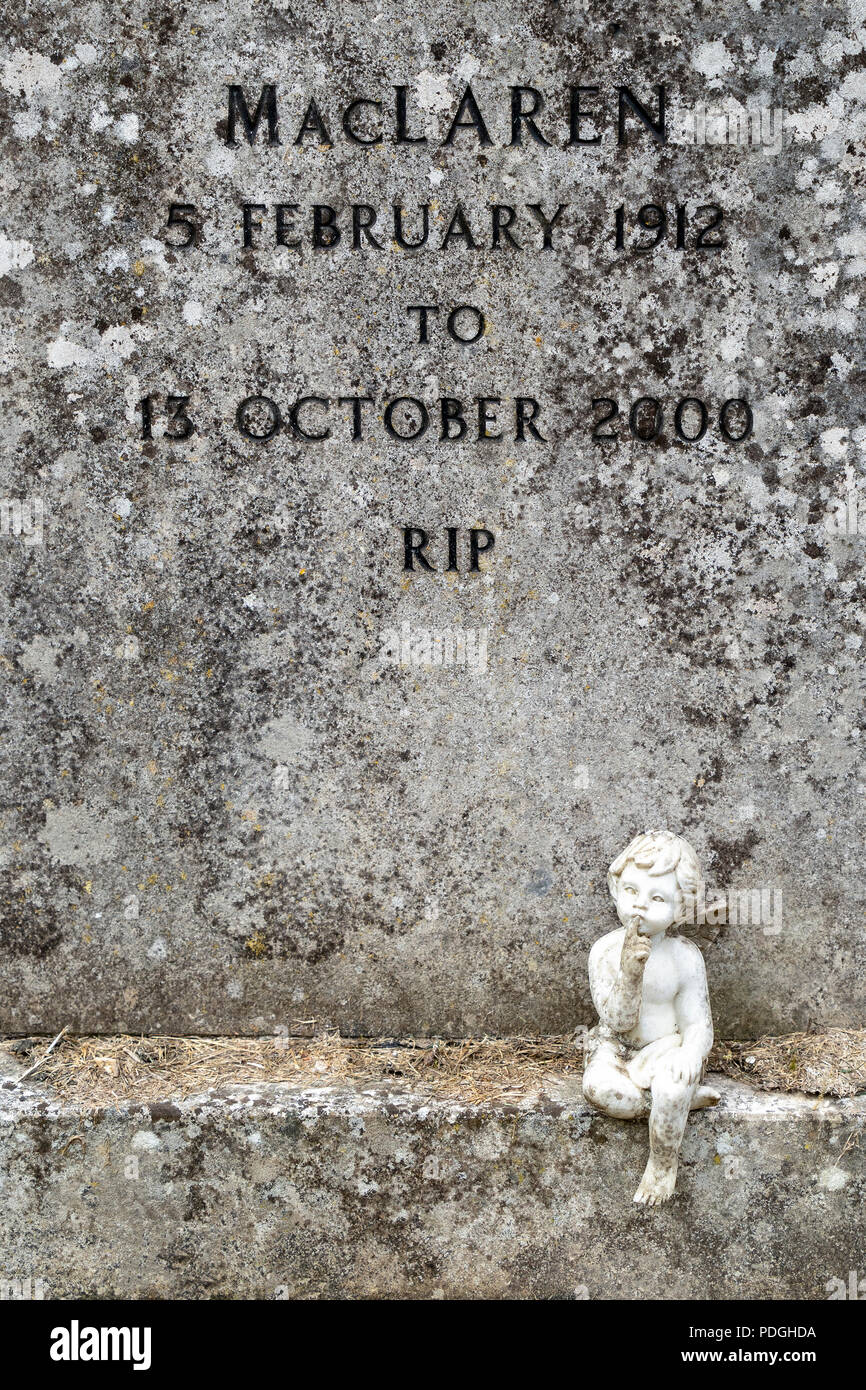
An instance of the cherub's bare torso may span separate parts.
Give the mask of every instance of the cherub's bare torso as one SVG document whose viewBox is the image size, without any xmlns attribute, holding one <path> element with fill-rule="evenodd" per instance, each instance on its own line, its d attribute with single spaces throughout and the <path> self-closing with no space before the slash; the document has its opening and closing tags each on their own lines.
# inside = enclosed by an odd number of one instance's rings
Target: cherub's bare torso
<svg viewBox="0 0 866 1390">
<path fill-rule="evenodd" d="M 682 1033 L 695 1014 L 704 1012 L 706 997 L 706 977 L 703 959 L 698 948 L 682 938 L 667 936 L 655 942 L 644 969 L 637 1026 L 620 1032 L 606 1016 L 606 1003 L 619 971 L 626 928 L 618 928 L 598 940 L 593 947 L 589 959 L 589 974 L 592 996 L 602 1025 L 606 1025 L 631 1047 L 638 1049 L 669 1035 Z M 705 1011 L 709 1021 L 708 1000 Z"/>
</svg>

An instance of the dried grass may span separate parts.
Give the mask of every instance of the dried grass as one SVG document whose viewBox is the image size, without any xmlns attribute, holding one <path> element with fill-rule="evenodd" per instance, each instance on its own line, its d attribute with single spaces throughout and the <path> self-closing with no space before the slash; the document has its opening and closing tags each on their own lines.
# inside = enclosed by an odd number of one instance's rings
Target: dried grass
<svg viewBox="0 0 866 1390">
<path fill-rule="evenodd" d="M 746 1079 L 761 1089 L 788 1092 L 794 1091 L 838 1097 L 852 1096 L 866 1090 L 866 1030 L 850 1030 L 833 1028 L 821 1033 L 794 1033 L 778 1037 L 765 1037 L 753 1042 L 736 1041 L 718 1044 L 710 1055 L 711 1069 L 738 1079 Z"/>
<path fill-rule="evenodd" d="M 73 1104 L 106 1105 L 133 1100 L 144 1102 L 188 1097 L 230 1085 L 281 1081 L 297 1085 L 326 1085 L 350 1079 L 354 1082 L 393 1082 L 437 1097 L 458 1099 L 472 1104 L 516 1099 L 539 1090 L 546 1074 L 583 1074 L 583 1051 L 572 1037 L 444 1040 L 414 1039 L 356 1040 L 328 1031 L 312 1038 L 146 1037 L 64 1037 L 34 1074 L 32 1083 L 46 1088 L 60 1098 Z M 17 1055 L 30 1064 L 45 1050 L 41 1040 L 31 1055 Z"/>
<path fill-rule="evenodd" d="M 475 1104 L 517 1100 L 538 1092 L 547 1077 L 581 1076 L 584 1064 L 580 1039 L 570 1035 L 500 1039 L 351 1039 L 327 1030 L 312 1037 L 243 1038 L 223 1037 L 60 1037 L 7 1043 L 32 1075 L 32 1081 L 69 1104 L 86 1106 L 185 1098 L 230 1085 L 281 1082 L 304 1086 L 333 1084 L 342 1081 L 395 1084 L 423 1094 Z M 710 1056 L 709 1068 L 766 1089 L 848 1097 L 866 1089 L 866 1030 L 832 1029 L 823 1033 L 801 1033 L 749 1042 L 734 1041 L 717 1045 Z"/>
</svg>

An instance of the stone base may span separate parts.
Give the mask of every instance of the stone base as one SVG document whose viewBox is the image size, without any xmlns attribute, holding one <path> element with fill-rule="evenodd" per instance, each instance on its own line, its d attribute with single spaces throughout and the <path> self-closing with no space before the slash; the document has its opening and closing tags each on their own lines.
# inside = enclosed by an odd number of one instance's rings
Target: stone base
<svg viewBox="0 0 866 1390">
<path fill-rule="evenodd" d="M 615 1123 L 587 1109 L 575 1079 L 551 1080 L 541 1095 L 517 1103 L 478 1105 L 437 1100 L 384 1084 L 235 1087 L 189 1100 L 75 1111 L 13 1075 L 24 1070 L 9 1059 L 0 1078 L 0 1196 L 3 1297 L 41 1282 L 45 1298 L 475 1298 L 826 1299 L 833 1279 L 848 1285 L 850 1270 L 866 1274 L 864 1225 L 866 1096 L 841 1102 L 763 1093 L 718 1077 L 721 1105 L 691 1116 L 684 1142 L 677 1193 L 668 1207 L 646 1210 L 631 1202 L 648 1153 L 646 1123 Z"/>
</svg>

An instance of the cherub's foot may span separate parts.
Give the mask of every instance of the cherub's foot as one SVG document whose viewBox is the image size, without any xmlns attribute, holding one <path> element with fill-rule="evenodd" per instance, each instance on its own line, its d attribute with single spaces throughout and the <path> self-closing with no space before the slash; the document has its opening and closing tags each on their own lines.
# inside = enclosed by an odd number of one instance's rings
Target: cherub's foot
<svg viewBox="0 0 866 1390">
<path fill-rule="evenodd" d="M 638 1189 L 633 1199 L 635 1203 L 650 1205 L 659 1205 L 669 1200 L 673 1194 L 677 1175 L 677 1159 L 662 1164 L 651 1155 Z"/>
<path fill-rule="evenodd" d="M 719 1103 L 721 1098 L 720 1093 L 710 1086 L 700 1085 L 696 1091 L 690 1107 L 691 1111 L 714 1106 Z"/>
</svg>

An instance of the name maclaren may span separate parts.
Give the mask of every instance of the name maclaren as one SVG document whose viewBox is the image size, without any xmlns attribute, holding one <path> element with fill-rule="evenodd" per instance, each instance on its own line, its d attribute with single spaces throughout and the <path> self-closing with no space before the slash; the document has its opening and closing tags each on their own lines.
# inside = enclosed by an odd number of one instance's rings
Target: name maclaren
<svg viewBox="0 0 866 1390">
<path fill-rule="evenodd" d="M 309 139 L 320 147 L 333 148 L 332 131 L 338 131 L 349 145 L 373 147 L 386 143 L 402 146 L 437 144 L 444 147 L 468 145 L 473 136 L 478 148 L 522 146 L 576 148 L 599 147 L 607 133 L 605 101 L 598 86 L 573 84 L 560 94 L 555 108 L 548 106 L 546 96 L 533 85 L 510 85 L 495 106 L 485 97 L 486 115 L 470 84 L 465 87 L 447 124 L 443 138 L 431 141 L 421 130 L 423 116 L 411 109 L 408 85 L 394 85 L 390 99 L 370 96 L 356 96 L 338 111 L 334 100 L 309 98 L 302 111 L 300 102 L 291 126 L 290 143 L 300 147 Z M 262 128 L 266 146 L 281 146 L 281 113 L 276 82 L 263 84 L 253 100 L 241 84 L 228 84 L 228 120 L 218 128 L 228 146 L 238 146 L 240 134 L 252 145 Z M 626 85 L 614 87 L 616 144 L 627 144 L 630 130 L 645 130 L 657 142 L 666 142 L 666 108 L 665 85 L 654 87 L 654 108 Z M 509 138 L 495 141 L 490 132 L 504 123 Z"/>
</svg>

